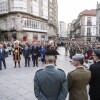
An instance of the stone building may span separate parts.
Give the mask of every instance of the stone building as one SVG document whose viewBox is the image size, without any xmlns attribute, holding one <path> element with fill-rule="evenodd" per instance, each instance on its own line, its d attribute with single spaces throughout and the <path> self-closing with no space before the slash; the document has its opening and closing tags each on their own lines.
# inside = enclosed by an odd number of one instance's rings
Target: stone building
<svg viewBox="0 0 100 100">
<path fill-rule="evenodd" d="M 80 40 L 85 41 L 96 41 L 96 35 L 97 37 L 96 30 L 96 9 L 93 9 L 89 10 L 85 10 L 80 13 L 74 24 L 74 29 L 75 33 L 74 31 L 75 35 L 74 33 L 75 36 L 74 37 Z"/>
<path fill-rule="evenodd" d="M 58 26 L 58 17 L 57 12 L 55 13 L 58 9 L 57 6 L 57 1 L 55 0 L 0 0 L 0 40 L 13 40 L 13 38 L 16 38 L 22 41 L 24 40 L 24 41 L 28 40 L 32 41 L 33 40 L 37 40 L 41 41 L 43 40 L 47 40 L 48 36 L 51 35 L 55 35 L 57 34 Z M 52 12 L 52 16 L 50 15 L 50 12 Z M 52 7 L 50 9 L 50 4 Z M 52 8 L 52 10 L 49 10 L 51 9 Z M 57 19 L 56 21 L 54 20 Z M 50 18 L 52 17 L 52 19 Z M 50 2 L 51 1 L 53 2 Z"/>
</svg>

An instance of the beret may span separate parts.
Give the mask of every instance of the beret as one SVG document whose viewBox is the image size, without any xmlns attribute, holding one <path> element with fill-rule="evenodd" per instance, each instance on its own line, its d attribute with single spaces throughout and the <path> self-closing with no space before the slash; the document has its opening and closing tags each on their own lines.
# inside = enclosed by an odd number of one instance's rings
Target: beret
<svg viewBox="0 0 100 100">
<path fill-rule="evenodd" d="M 100 56 L 100 49 L 95 49 L 93 50 L 96 55 L 96 56 Z"/>
<path fill-rule="evenodd" d="M 82 54 L 77 54 L 72 57 L 72 58 L 74 61 L 78 61 L 84 58 L 84 55 Z"/>
</svg>

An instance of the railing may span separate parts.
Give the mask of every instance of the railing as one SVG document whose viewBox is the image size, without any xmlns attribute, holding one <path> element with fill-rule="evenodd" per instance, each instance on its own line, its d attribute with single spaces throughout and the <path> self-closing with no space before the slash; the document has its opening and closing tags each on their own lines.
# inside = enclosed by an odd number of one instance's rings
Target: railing
<svg viewBox="0 0 100 100">
<path fill-rule="evenodd" d="M 91 33 L 87 33 L 87 36 L 91 36 Z"/>
<path fill-rule="evenodd" d="M 92 26 L 92 22 L 87 22 L 87 26 Z"/>
</svg>

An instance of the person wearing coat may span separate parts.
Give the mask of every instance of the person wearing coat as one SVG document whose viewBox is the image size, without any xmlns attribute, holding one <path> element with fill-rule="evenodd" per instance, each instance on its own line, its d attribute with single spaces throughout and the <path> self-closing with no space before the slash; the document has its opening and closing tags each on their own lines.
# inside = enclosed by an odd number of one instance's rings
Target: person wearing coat
<svg viewBox="0 0 100 100">
<path fill-rule="evenodd" d="M 89 92 L 90 98 L 90 100 L 100 100 L 100 49 L 95 49 L 93 54 L 93 58 L 95 63 L 92 65 L 91 65 L 89 70 L 91 71 L 91 79 L 89 84 L 90 86 Z"/>
<path fill-rule="evenodd" d="M 4 49 L 2 44 L 0 44 L 0 70 L 2 70 L 2 61 L 5 69 L 6 69 L 6 64 L 5 60 L 6 56 L 6 52 L 5 49 Z"/>
<path fill-rule="evenodd" d="M 66 75 L 64 71 L 60 69 L 56 69 L 54 65 L 55 55 L 59 54 L 54 50 L 48 49 L 50 50 L 46 50 L 45 54 L 46 56 L 46 60 L 47 64 L 45 68 L 43 69 L 38 70 L 35 74 L 34 81 L 34 91 L 35 95 L 38 100 L 66 100 L 67 95 L 68 93 L 67 84 L 67 80 Z"/>
<path fill-rule="evenodd" d="M 32 47 L 32 57 L 33 63 L 33 67 L 35 67 L 35 64 L 38 68 L 38 61 L 39 53 L 39 49 L 36 43 L 34 43 Z"/>
<path fill-rule="evenodd" d="M 17 41 L 15 41 L 14 44 L 13 57 L 13 61 L 14 59 L 15 64 L 14 68 L 16 68 L 16 65 L 18 61 L 19 69 L 21 67 L 20 64 L 21 57 L 21 53 L 23 48 L 22 49 L 19 45 L 19 42 Z"/>
<path fill-rule="evenodd" d="M 27 64 L 29 68 L 30 66 L 30 48 L 27 43 L 26 45 L 25 43 L 25 45 L 23 49 L 23 55 L 25 59 L 25 67 L 27 67 Z"/>
<path fill-rule="evenodd" d="M 86 88 L 89 83 L 91 76 L 91 72 L 88 70 L 84 69 L 83 64 L 84 60 L 83 62 L 84 55 L 80 54 L 76 54 L 76 55 L 72 57 L 73 61 L 74 62 L 72 62 L 75 67 L 76 65 L 76 69 L 73 71 L 69 73 L 68 74 L 68 86 L 69 96 L 69 100 L 88 100 L 87 88 L 86 90 Z"/>
</svg>

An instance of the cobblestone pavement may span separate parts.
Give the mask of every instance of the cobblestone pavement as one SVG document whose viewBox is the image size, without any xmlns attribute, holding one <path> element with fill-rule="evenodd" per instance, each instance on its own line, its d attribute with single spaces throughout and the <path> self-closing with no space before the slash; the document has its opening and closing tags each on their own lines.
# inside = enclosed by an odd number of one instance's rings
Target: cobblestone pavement
<svg viewBox="0 0 100 100">
<path fill-rule="evenodd" d="M 39 67 L 34 67 L 34 68 L 32 67 L 33 65 L 31 61 L 31 67 L 24 67 L 24 60 L 22 56 L 21 64 L 21 68 L 13 68 L 14 66 L 13 60 L 12 56 L 9 56 L 6 60 L 7 65 L 7 69 L 5 70 L 4 68 L 1 72 L 0 70 L 0 100 L 37 100 L 34 95 L 34 91 L 33 82 L 34 75 L 37 70 L 43 68 L 43 67 L 40 61 L 39 62 Z M 57 62 L 57 67 L 63 69 L 66 73 L 66 74 L 74 69 L 74 67 L 69 63 L 70 59 L 66 56 L 65 55 L 64 48 L 59 48 L 59 50 L 58 50 L 60 54 L 58 57 Z"/>
</svg>

